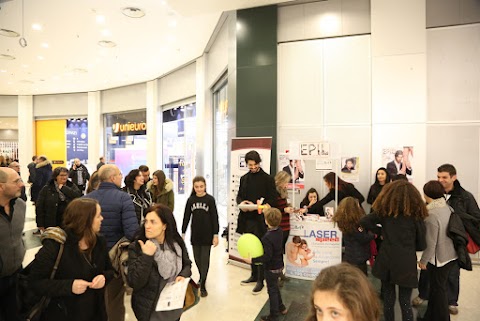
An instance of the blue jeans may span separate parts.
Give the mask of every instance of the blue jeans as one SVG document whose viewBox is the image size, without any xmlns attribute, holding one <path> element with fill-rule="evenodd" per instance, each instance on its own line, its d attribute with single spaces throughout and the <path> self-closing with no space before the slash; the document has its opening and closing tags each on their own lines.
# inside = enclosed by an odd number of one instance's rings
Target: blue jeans
<svg viewBox="0 0 480 321">
<path fill-rule="evenodd" d="M 286 308 L 282 300 L 278 284 L 278 280 L 281 273 L 275 273 L 269 270 L 265 270 L 265 277 L 267 285 L 267 289 L 269 297 L 270 307 L 270 316 L 272 321 L 277 320 L 280 315 L 280 312 Z"/>
</svg>

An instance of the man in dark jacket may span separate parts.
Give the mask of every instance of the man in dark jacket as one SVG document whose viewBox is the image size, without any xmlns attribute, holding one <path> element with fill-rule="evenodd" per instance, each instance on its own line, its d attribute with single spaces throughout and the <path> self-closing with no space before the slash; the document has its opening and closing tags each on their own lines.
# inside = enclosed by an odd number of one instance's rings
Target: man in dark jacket
<svg viewBox="0 0 480 321">
<path fill-rule="evenodd" d="M 98 172 L 100 183 L 99 188 L 84 197 L 96 199 L 99 203 L 102 211 L 103 220 L 100 232 L 107 240 L 107 247 L 109 251 L 124 235 L 131 241 L 139 227 L 133 203 L 131 197 L 126 193 L 120 190 L 122 179 L 122 174 L 117 166 L 110 164 L 106 164 L 100 168 Z M 121 277 L 113 279 L 107 286 L 105 292 L 107 313 L 109 320 L 123 321 L 125 318 L 125 311 L 124 300 L 125 288 L 123 283 L 123 279 Z"/>
<path fill-rule="evenodd" d="M 8 320 L 16 321 L 21 320 L 17 314 L 16 292 L 17 282 L 17 275 L 22 266 L 23 259 L 25 254 L 25 248 L 22 239 L 22 233 L 25 222 L 26 205 L 24 201 L 19 198 L 23 183 L 17 172 L 10 168 L 2 167 L 0 170 L 0 245 L 0 259 L 2 267 L 0 271 L 0 320 Z"/>
<path fill-rule="evenodd" d="M 476 201 L 473 195 L 462 187 L 461 186 L 457 179 L 455 166 L 449 164 L 442 164 L 437 170 L 437 177 L 439 182 L 441 183 L 445 190 L 448 205 L 452 207 L 456 213 L 462 216 L 466 214 L 474 217 L 480 220 L 480 210 Z M 459 281 L 460 277 L 460 268 L 457 264 L 452 270 L 451 268 L 448 278 L 448 292 L 449 310 L 451 314 L 457 314 L 458 312 Z"/>
<path fill-rule="evenodd" d="M 50 162 L 46 156 L 39 156 L 35 171 L 35 179 L 32 185 L 31 190 L 31 200 L 34 204 L 38 197 L 40 191 L 48 182 L 52 176 L 52 166 Z"/>
<path fill-rule="evenodd" d="M 257 151 L 252 150 L 245 155 L 245 160 L 250 171 L 241 177 L 239 189 L 236 201 L 240 205 L 257 204 L 258 201 L 263 204 L 268 204 L 272 207 L 276 207 L 276 191 L 274 179 L 260 167 L 261 159 Z M 265 223 L 263 215 L 258 213 L 257 209 L 253 210 L 240 210 L 236 232 L 241 234 L 246 233 L 252 233 L 261 239 L 267 231 L 267 227 Z M 255 295 L 260 293 L 264 286 L 264 266 L 258 265 L 251 263 L 252 274 L 248 279 L 241 281 L 241 285 L 247 285 L 253 283 L 257 283 L 252 292 Z"/>
<path fill-rule="evenodd" d="M 29 169 L 29 174 L 28 183 L 33 183 L 35 180 L 35 169 L 37 162 L 37 157 L 35 154 L 32 158 L 32 162 L 27 165 L 28 171 Z"/>
<path fill-rule="evenodd" d="M 70 170 L 69 177 L 72 181 L 73 185 L 74 183 L 82 193 L 83 194 L 86 188 L 87 182 L 90 178 L 90 175 L 87 168 L 81 163 L 80 159 L 76 158 L 75 157 L 74 163 L 71 168 Z"/>
</svg>

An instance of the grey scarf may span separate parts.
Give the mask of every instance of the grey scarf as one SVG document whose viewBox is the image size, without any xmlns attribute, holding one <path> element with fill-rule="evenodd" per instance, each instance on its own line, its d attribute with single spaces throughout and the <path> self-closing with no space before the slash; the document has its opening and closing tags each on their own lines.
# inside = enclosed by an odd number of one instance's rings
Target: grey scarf
<svg viewBox="0 0 480 321">
<path fill-rule="evenodd" d="M 66 196 L 63 194 L 59 188 L 58 184 L 55 180 L 54 182 L 56 191 L 58 192 L 60 201 L 64 202 L 66 200 Z"/>
<path fill-rule="evenodd" d="M 159 273 L 163 279 L 167 280 L 167 282 L 173 282 L 180 272 L 182 268 L 182 252 L 180 247 L 176 242 L 174 245 L 176 253 L 172 250 L 166 242 L 160 245 L 156 239 L 149 239 L 156 245 L 157 249 L 154 255 L 154 259 L 157 264 Z M 175 254 L 179 252 L 180 256 L 178 256 Z"/>
</svg>

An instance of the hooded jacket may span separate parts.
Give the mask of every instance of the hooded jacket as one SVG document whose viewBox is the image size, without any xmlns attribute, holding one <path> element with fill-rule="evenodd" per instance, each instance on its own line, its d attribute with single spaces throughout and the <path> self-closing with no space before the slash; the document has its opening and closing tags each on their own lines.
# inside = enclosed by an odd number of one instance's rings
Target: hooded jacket
<svg viewBox="0 0 480 321">
<path fill-rule="evenodd" d="M 173 181 L 167 178 L 165 180 L 165 185 L 163 189 L 160 193 L 159 195 L 155 196 L 153 188 L 153 180 L 149 181 L 147 184 L 147 189 L 150 193 L 152 195 L 152 199 L 154 203 L 158 204 L 162 204 L 170 208 L 173 213 L 174 207 L 174 198 L 173 185 Z"/>
<path fill-rule="evenodd" d="M 44 160 L 46 161 L 40 162 L 36 165 L 35 176 L 35 180 L 32 185 L 31 190 L 31 199 L 32 201 L 36 201 L 38 197 L 40 191 L 48 182 L 52 177 L 52 166 L 49 160 Z"/>
</svg>

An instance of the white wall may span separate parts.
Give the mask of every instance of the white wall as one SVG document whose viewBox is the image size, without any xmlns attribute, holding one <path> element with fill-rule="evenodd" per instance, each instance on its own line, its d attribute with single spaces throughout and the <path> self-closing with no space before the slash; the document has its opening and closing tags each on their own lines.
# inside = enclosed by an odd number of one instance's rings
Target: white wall
<svg viewBox="0 0 480 321">
<path fill-rule="evenodd" d="M 480 24 L 466 25 L 431 29 L 427 31 L 428 57 L 427 61 L 428 95 L 426 168 L 428 177 L 435 178 L 437 166 L 445 163 L 451 163 L 457 168 L 457 176 L 463 187 L 472 192 L 480 200 L 480 181 L 479 177 L 480 157 Z"/>
<path fill-rule="evenodd" d="M 111 113 L 124 111 L 128 111 L 146 108 L 146 83 L 137 84 L 105 90 L 101 92 L 101 98 L 102 114 Z"/>
<path fill-rule="evenodd" d="M 329 140 L 337 156 L 360 157 L 360 182 L 354 184 L 366 196 L 370 185 L 371 141 L 371 82 L 370 35 L 286 43 L 278 45 L 278 152 L 290 149 L 291 142 L 317 142 L 323 140 Z M 307 164 L 308 173 L 312 179 L 306 178 L 306 188 L 314 187 L 322 191 L 323 185 L 321 178 L 325 173 L 315 172 L 313 164 Z"/>
<path fill-rule="evenodd" d="M 206 58 L 206 83 L 208 87 L 212 87 L 218 80 L 226 70 L 228 66 L 228 45 L 229 41 L 228 36 L 228 21 L 226 20 L 222 25 L 209 51 L 205 54 Z"/>
<path fill-rule="evenodd" d="M 159 79 L 158 84 L 158 92 L 159 104 L 163 106 L 189 97 L 195 96 L 196 92 L 196 67 L 195 63 L 192 63 L 167 75 Z"/>
<path fill-rule="evenodd" d="M 18 115 L 18 96 L 10 96 L 0 95 L 0 117 L 17 117 Z"/>
<path fill-rule="evenodd" d="M 363 34 L 370 34 L 370 0 L 330 0 L 328 1 L 313 2 L 297 5 L 283 6 L 278 8 L 278 42 L 283 42 L 300 40 Z"/>
<path fill-rule="evenodd" d="M 88 93 L 73 93 L 71 94 L 63 94 L 47 95 L 33 96 L 33 117 L 63 117 L 65 118 L 79 116 L 86 116 L 88 113 Z"/>
</svg>

